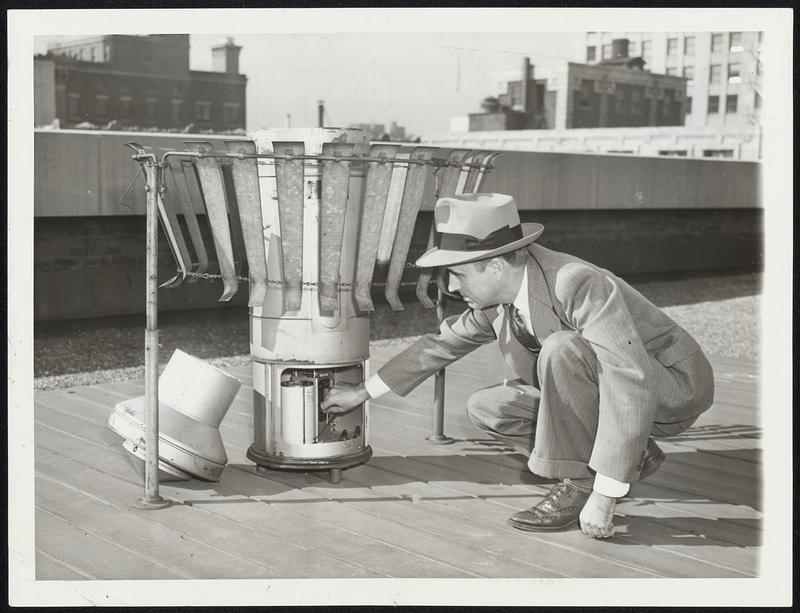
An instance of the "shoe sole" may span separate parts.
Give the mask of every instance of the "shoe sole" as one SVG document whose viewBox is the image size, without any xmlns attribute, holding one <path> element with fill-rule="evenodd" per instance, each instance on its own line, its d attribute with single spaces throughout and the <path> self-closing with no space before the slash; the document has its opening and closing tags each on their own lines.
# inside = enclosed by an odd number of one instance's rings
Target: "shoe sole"
<svg viewBox="0 0 800 613">
<path fill-rule="evenodd" d="M 564 525 L 552 527 L 536 527 L 526 524 L 518 523 L 509 518 L 507 521 L 508 524 L 516 529 L 525 531 L 540 532 L 544 532 L 561 531 L 573 526 L 579 522 L 577 518 Z"/>
</svg>

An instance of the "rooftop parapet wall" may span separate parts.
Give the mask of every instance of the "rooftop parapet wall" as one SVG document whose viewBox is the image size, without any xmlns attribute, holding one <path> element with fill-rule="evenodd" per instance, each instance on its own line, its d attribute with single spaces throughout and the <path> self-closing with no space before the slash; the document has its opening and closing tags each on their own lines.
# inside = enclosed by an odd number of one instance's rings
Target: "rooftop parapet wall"
<svg viewBox="0 0 800 613">
<path fill-rule="evenodd" d="M 498 159 L 495 170 L 487 177 L 483 190 L 506 192 L 514 195 L 521 209 L 569 210 L 584 209 L 698 209 L 761 208 L 760 163 L 751 162 L 688 158 L 534 152 L 504 152 Z"/>
<path fill-rule="evenodd" d="M 627 209 L 761 208 L 759 163 L 728 160 L 540 152 L 505 151 L 497 160 L 483 187 L 484 191 L 497 191 L 513 194 L 522 210 Z M 36 130 L 34 139 L 35 157 L 34 217 L 60 217 L 145 215 L 145 193 L 139 182 L 124 197 L 130 208 L 120 206 L 120 198 L 138 169 L 131 158 L 132 152 L 123 145 L 132 141 L 151 146 L 158 152 L 182 149 L 184 141 L 201 139 L 213 142 L 241 138 L 234 136 L 84 131 L 72 130 Z M 432 210 L 433 185 L 429 183 L 422 210 Z"/>
<path fill-rule="evenodd" d="M 622 275 L 699 270 L 758 269 L 763 265 L 763 210 L 759 190 L 759 164 L 750 162 L 541 152 L 503 152 L 481 189 L 514 194 L 523 220 L 543 223 L 546 229 L 540 241 L 545 246 L 577 255 Z M 119 205 L 121 196 L 139 170 L 124 143 L 133 141 L 152 146 L 157 153 L 184 148 L 183 141 L 200 139 L 224 146 L 219 140 L 235 140 L 234 136 L 76 131 L 37 131 L 35 135 L 34 316 L 36 322 L 142 313 L 145 305 L 145 192 L 141 176 L 125 198 L 131 209 Z M 231 303 L 219 303 L 220 283 L 203 281 L 160 292 L 160 310 L 171 311 L 247 305 L 247 292 L 241 290 Z M 428 180 L 408 257 L 411 262 L 425 250 L 432 217 L 434 180 Z M 159 279 L 166 280 L 175 273 L 175 265 L 163 233 L 159 241 Z M 195 203 L 206 245 L 212 243 L 199 199 Z M 417 271 L 409 270 L 403 280 L 416 280 Z M 452 149 L 446 145 L 436 153 L 439 158 Z"/>
<path fill-rule="evenodd" d="M 235 140 L 242 138 L 232 135 L 139 133 L 68 130 L 36 130 L 34 137 L 35 166 L 34 217 L 63 217 L 145 215 L 146 194 L 143 188 L 143 177 L 139 177 L 136 184 L 125 195 L 125 202 L 130 208 L 120 205 L 120 199 L 133 178 L 140 170 L 132 159 L 133 152 L 124 145 L 130 141 L 153 147 L 159 156 L 168 150 L 182 150 L 186 140 L 203 140 L 218 144 L 223 149 L 222 140 Z"/>
</svg>

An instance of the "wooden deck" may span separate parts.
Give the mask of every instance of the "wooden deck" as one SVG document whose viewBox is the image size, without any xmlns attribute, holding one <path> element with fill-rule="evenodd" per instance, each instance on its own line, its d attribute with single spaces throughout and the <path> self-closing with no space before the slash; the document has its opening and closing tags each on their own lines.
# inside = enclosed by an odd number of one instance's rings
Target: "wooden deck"
<svg viewBox="0 0 800 613">
<path fill-rule="evenodd" d="M 116 402 L 144 393 L 142 381 L 35 393 L 36 580 L 132 579 L 437 577 L 551 578 L 556 577 L 758 577 L 762 522 L 758 375 L 754 363 L 730 359 L 713 359 L 717 381 L 716 403 L 685 435 L 660 441 L 668 460 L 647 482 L 634 485 L 630 496 L 617 505 L 617 535 L 607 542 L 588 539 L 578 529 L 552 534 L 522 533 L 506 525 L 508 515 L 537 503 L 552 484 L 527 472 L 524 458 L 492 443 L 470 425 L 462 407 L 470 391 L 502 379 L 505 373 L 495 346 L 482 348 L 448 369 L 445 432 L 459 440 L 451 446 L 433 446 L 424 439 L 431 431 L 431 380 L 403 399 L 390 394 L 371 404 L 370 442 L 375 454 L 368 464 L 345 471 L 342 484 L 333 485 L 321 474 L 277 472 L 259 476 L 244 453 L 252 440 L 250 368 L 231 371 L 245 383 L 221 427 L 230 462 L 219 483 L 191 481 L 160 485 L 162 495 L 182 503 L 159 511 L 139 511 L 130 506 L 143 490 L 119 438 L 105 424 Z M 371 362 L 373 371 L 391 355 L 391 350 L 374 349 Z"/>
</svg>

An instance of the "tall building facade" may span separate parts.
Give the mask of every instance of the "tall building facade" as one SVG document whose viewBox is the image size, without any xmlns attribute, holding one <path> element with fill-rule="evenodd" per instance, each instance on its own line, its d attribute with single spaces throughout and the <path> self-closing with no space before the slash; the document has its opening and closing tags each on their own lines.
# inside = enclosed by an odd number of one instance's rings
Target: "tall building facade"
<svg viewBox="0 0 800 613">
<path fill-rule="evenodd" d="M 205 130 L 227 131 L 245 128 L 247 76 L 239 74 L 239 47 L 230 39 L 212 49 L 214 71 L 189 70 L 189 34 L 140 36 L 122 35 L 97 36 L 49 46 L 46 54 L 34 57 L 36 100 L 35 119 L 41 126 L 52 112 L 62 128 L 75 127 L 85 122 L 101 127 L 114 123 L 122 127 L 131 126 L 142 129 L 182 130 L 188 127 L 201 132 Z"/>
<path fill-rule="evenodd" d="M 519 79 L 506 82 L 506 91 L 483 101 L 484 112 L 470 114 L 465 128 L 469 131 L 519 130 L 683 126 L 686 109 L 686 80 L 682 76 L 658 74 L 643 70 L 642 58 L 629 58 L 627 40 L 616 40 L 613 57 L 593 65 L 568 62 L 550 63 L 544 67 L 534 66 L 524 57 Z"/>
<path fill-rule="evenodd" d="M 586 32 L 575 57 L 590 64 L 599 63 L 612 56 L 614 39 L 626 38 L 629 42 L 629 55 L 642 57 L 645 62 L 645 71 L 685 77 L 687 81 L 687 95 L 689 102 L 685 125 L 692 128 L 758 128 L 762 106 L 761 87 L 762 66 L 760 58 L 764 32 Z"/>
</svg>

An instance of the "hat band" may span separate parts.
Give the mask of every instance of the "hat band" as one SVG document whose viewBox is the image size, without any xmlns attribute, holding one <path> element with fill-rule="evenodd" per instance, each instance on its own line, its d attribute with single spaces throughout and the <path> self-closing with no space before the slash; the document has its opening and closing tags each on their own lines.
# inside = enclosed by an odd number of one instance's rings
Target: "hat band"
<svg viewBox="0 0 800 613">
<path fill-rule="evenodd" d="M 505 226 L 491 233 L 484 238 L 480 239 L 472 235 L 449 233 L 440 233 L 439 249 L 449 251 L 473 251 L 490 250 L 502 247 L 513 242 L 523 238 L 522 227 L 518 225 L 513 227 Z"/>
</svg>

